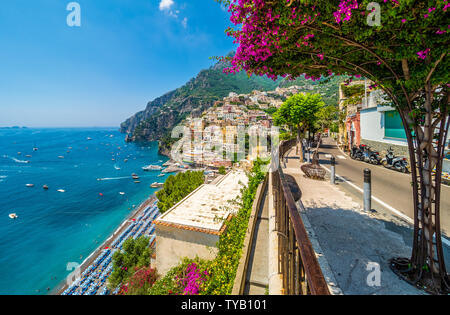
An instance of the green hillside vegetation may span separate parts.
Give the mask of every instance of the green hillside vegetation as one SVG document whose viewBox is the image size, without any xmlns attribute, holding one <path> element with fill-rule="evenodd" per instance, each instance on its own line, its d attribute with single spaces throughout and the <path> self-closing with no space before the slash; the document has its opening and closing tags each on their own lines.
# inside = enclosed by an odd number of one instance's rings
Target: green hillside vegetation
<svg viewBox="0 0 450 315">
<path fill-rule="evenodd" d="M 189 171 L 184 173 L 180 173 L 176 175 L 172 175 L 168 177 L 164 184 L 163 189 L 157 192 L 156 195 L 159 201 L 157 206 L 162 214 L 171 208 L 177 203 L 198 187 L 204 183 L 204 176 L 203 172 L 199 171 L 193 172 L 194 171 Z"/>
<path fill-rule="evenodd" d="M 306 92 L 315 93 L 319 93 L 322 97 L 323 101 L 328 105 L 338 106 L 339 98 L 339 84 L 346 78 L 342 76 L 333 76 L 333 77 L 317 81 L 307 80 L 302 76 L 293 81 L 285 80 L 280 83 L 280 87 L 284 87 L 297 86 L 305 88 Z"/>
</svg>

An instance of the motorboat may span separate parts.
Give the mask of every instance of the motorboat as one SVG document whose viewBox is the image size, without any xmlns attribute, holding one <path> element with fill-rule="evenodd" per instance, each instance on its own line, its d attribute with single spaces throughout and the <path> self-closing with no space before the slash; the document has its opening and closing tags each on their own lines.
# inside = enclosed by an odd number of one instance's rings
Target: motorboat
<svg viewBox="0 0 450 315">
<path fill-rule="evenodd" d="M 66 191 L 62 189 L 60 189 L 56 191 L 63 193 Z"/>
<path fill-rule="evenodd" d="M 163 183 L 161 183 L 155 182 L 150 185 L 151 188 L 156 188 L 161 187 L 165 184 Z"/>
<path fill-rule="evenodd" d="M 150 165 L 142 167 L 143 170 L 146 171 L 161 170 L 162 168 L 162 166 L 156 165 Z"/>
<path fill-rule="evenodd" d="M 26 184 L 26 187 L 33 187 L 36 185 L 32 184 Z"/>
<path fill-rule="evenodd" d="M 50 189 L 49 188 L 47 185 L 43 185 L 43 189 L 46 190 Z"/>
<path fill-rule="evenodd" d="M 10 215 L 9 213 L 9 218 L 13 219 L 17 219 L 18 217 L 16 213 L 11 213 Z"/>
<path fill-rule="evenodd" d="M 125 195 L 125 192 L 119 192 L 120 195 Z"/>
</svg>

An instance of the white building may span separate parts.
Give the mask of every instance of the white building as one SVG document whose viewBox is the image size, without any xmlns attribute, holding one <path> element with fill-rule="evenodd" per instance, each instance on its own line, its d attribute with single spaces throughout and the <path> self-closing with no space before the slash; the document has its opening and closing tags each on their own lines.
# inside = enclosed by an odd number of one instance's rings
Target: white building
<svg viewBox="0 0 450 315">
<path fill-rule="evenodd" d="M 225 176 L 210 184 L 202 185 L 154 221 L 156 228 L 156 241 L 158 245 L 156 249 L 156 265 L 158 272 L 163 275 L 173 267 L 180 263 L 183 258 L 192 258 L 213 259 L 218 251 L 216 245 L 221 235 L 226 229 L 225 221 L 230 219 L 232 214 L 236 213 L 239 209 L 239 204 L 230 202 L 240 196 L 242 185 L 248 185 L 248 178 L 244 171 L 237 170 L 229 173 Z"/>
</svg>

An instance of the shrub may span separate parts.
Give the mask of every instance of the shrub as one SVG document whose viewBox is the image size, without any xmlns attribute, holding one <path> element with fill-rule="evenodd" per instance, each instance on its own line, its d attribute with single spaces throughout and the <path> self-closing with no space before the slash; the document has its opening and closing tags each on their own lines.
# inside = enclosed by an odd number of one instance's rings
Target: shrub
<svg viewBox="0 0 450 315">
<path fill-rule="evenodd" d="M 159 201 L 158 203 L 158 207 L 161 213 L 164 213 L 198 187 L 204 183 L 204 176 L 203 172 L 199 171 L 194 172 L 188 171 L 189 172 L 181 173 L 177 174 L 176 176 L 172 175 L 168 177 L 164 184 L 163 189 L 157 192 L 156 195 Z"/>
</svg>

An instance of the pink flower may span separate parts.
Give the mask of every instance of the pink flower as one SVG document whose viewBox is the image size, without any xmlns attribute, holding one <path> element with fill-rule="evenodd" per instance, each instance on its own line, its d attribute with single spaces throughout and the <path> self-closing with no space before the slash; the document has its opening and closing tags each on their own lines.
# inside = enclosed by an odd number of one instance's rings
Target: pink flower
<svg viewBox="0 0 450 315">
<path fill-rule="evenodd" d="M 424 60 L 425 59 L 426 59 L 428 52 L 429 54 L 430 49 L 428 48 L 422 51 L 417 52 L 418 57 Z"/>
</svg>

